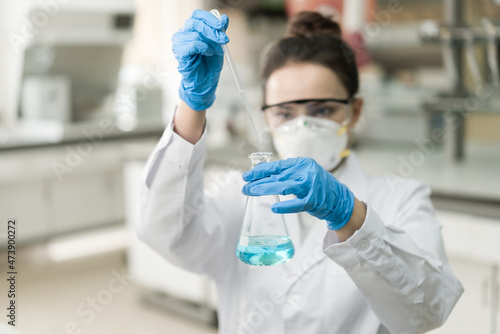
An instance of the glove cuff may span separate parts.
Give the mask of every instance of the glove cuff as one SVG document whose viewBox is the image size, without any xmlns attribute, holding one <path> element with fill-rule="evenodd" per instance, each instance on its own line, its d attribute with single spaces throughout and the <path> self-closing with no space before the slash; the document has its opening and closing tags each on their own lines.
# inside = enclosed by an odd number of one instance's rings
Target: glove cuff
<svg viewBox="0 0 500 334">
<path fill-rule="evenodd" d="M 333 230 L 338 230 L 345 226 L 351 218 L 354 208 L 354 195 L 346 185 L 340 184 L 340 192 L 337 197 L 338 200 L 337 204 L 330 214 L 326 217 L 328 229 Z"/>
<path fill-rule="evenodd" d="M 182 81 L 179 87 L 179 95 L 180 99 L 186 103 L 190 108 L 196 111 L 201 111 L 210 108 L 213 104 L 215 100 L 215 93 L 210 94 L 210 96 L 197 96 L 191 92 L 190 94 L 187 94 L 183 84 L 182 85 Z"/>
</svg>

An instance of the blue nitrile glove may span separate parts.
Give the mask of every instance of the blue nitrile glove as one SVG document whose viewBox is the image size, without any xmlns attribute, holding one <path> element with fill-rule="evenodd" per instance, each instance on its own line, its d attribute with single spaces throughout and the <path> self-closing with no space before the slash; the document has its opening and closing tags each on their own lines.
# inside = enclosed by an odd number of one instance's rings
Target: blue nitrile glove
<svg viewBox="0 0 500 334">
<path fill-rule="evenodd" d="M 182 75 L 182 79 L 179 89 L 180 98 L 191 108 L 198 111 L 207 109 L 212 105 L 215 99 L 215 93 L 223 63 L 224 54 L 221 45 L 230 42 L 225 32 L 228 25 L 228 19 L 227 15 L 222 15 L 220 20 L 211 13 L 200 9 L 194 11 L 189 19 L 185 21 L 184 26 L 172 36 L 172 47 L 175 57 L 178 61 L 178 71 Z"/>
<path fill-rule="evenodd" d="M 259 163 L 252 169 L 243 174 L 243 179 L 249 183 L 245 184 L 242 191 L 245 195 L 252 196 L 271 195 L 276 194 L 285 195 L 294 194 L 297 198 L 273 204 L 271 208 L 274 213 L 294 213 L 304 211 L 320 219 L 326 220 L 329 230 L 339 230 L 350 220 L 354 206 L 354 196 L 348 187 L 341 183 L 330 173 L 323 168 L 311 158 L 298 157 L 279 161 Z"/>
</svg>

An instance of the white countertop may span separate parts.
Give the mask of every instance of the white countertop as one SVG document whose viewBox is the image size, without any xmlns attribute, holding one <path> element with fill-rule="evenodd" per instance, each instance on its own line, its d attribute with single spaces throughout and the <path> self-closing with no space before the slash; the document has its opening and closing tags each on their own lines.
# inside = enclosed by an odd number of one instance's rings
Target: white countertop
<svg viewBox="0 0 500 334">
<path fill-rule="evenodd" d="M 469 197 L 500 201 L 500 144 L 484 143 L 466 143 L 466 156 L 463 162 L 453 162 L 447 156 L 443 148 L 427 151 L 421 148 L 415 143 L 399 144 L 363 143 L 355 150 L 357 154 L 365 172 L 372 175 L 379 175 L 394 174 L 404 177 L 419 179 L 426 182 L 432 189 L 434 193 L 454 197 Z"/>
<path fill-rule="evenodd" d="M 109 169 L 115 169 L 121 167 L 124 160 L 129 159 L 130 151 L 135 149 L 136 146 L 144 146 L 143 153 L 145 157 L 151 152 L 157 140 L 153 138 L 132 138 L 128 139 L 112 140 L 93 143 L 83 140 L 79 142 L 68 143 L 63 145 L 30 148 L 0 151 L 0 184 L 8 184 L 16 182 L 25 182 L 33 180 L 48 179 L 56 179 L 56 173 L 54 169 L 58 164 L 67 166 L 73 171 L 80 173 L 94 173 Z M 88 154 L 78 154 L 82 149 L 88 150 Z M 70 162 L 68 165 L 68 158 Z"/>
</svg>

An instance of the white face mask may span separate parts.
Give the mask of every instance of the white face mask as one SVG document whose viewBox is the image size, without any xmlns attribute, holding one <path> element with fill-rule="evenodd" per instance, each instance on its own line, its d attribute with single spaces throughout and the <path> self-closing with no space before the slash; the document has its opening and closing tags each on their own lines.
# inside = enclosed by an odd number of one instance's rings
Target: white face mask
<svg viewBox="0 0 500 334">
<path fill-rule="evenodd" d="M 351 153 L 347 147 L 348 139 L 347 128 L 347 124 L 342 125 L 332 120 L 308 116 L 300 116 L 284 123 L 277 127 L 273 132 L 273 140 L 274 146 L 278 154 L 282 159 L 298 157 L 309 157 L 313 159 L 327 171 L 331 171 L 338 165 L 342 158 L 346 157 Z"/>
</svg>

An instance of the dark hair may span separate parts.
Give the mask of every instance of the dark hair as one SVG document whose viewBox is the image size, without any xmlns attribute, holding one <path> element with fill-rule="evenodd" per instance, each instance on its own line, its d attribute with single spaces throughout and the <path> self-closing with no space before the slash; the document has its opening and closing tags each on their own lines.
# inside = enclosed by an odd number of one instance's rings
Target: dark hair
<svg viewBox="0 0 500 334">
<path fill-rule="evenodd" d="M 359 85 L 358 71 L 355 59 L 354 53 L 351 49 L 341 38 L 341 29 L 338 23 L 334 22 L 328 17 L 316 12 L 300 12 L 291 18 L 288 24 L 287 29 L 286 36 L 273 45 L 264 57 L 261 72 L 261 76 L 264 86 L 264 94 L 267 81 L 273 72 L 291 63 L 311 63 L 321 65 L 327 67 L 335 73 L 348 92 L 350 98 L 357 93 Z"/>
</svg>

